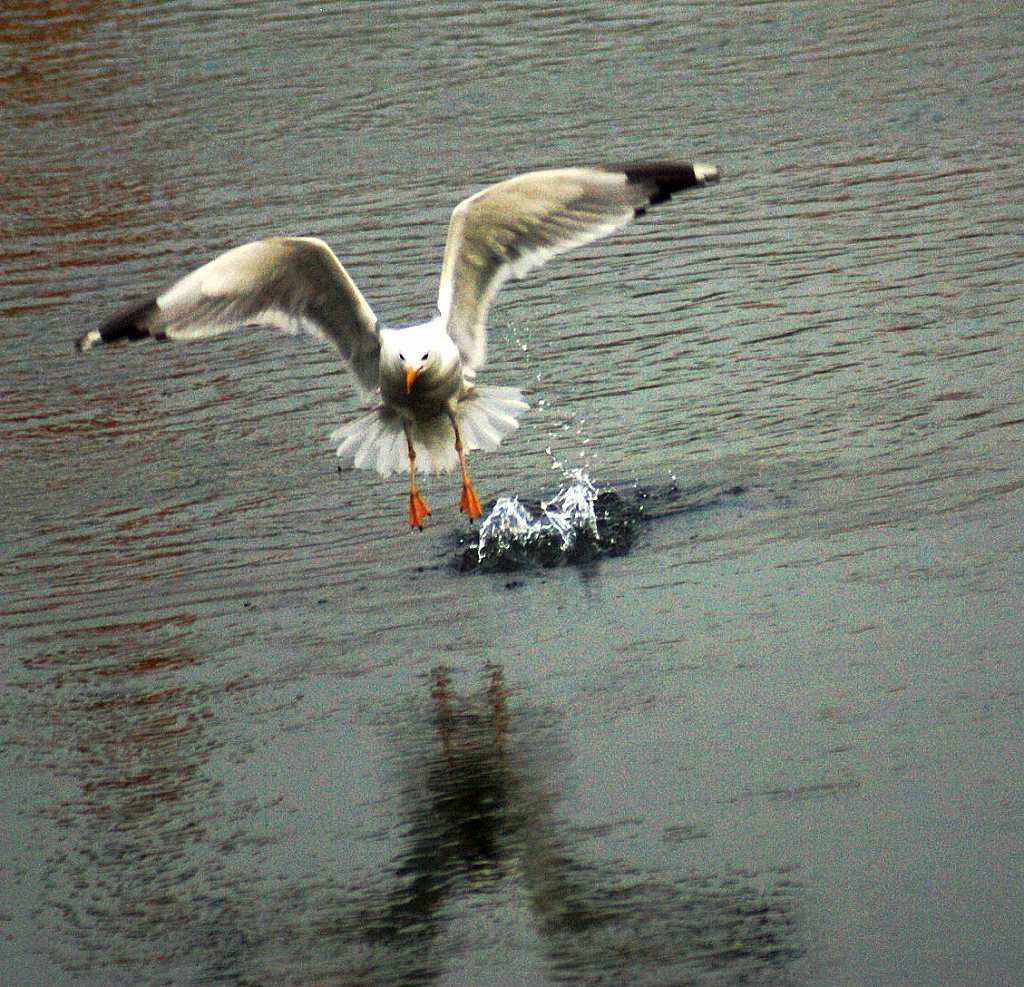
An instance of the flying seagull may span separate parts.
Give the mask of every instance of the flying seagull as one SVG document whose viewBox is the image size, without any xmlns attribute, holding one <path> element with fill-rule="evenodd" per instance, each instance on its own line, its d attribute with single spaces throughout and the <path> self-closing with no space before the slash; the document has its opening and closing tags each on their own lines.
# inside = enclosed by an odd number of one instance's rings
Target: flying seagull
<svg viewBox="0 0 1024 987">
<path fill-rule="evenodd" d="M 277 236 L 244 244 L 222 254 L 155 295 L 124 310 L 76 341 L 79 351 L 120 340 L 204 338 L 248 326 L 265 325 L 291 333 L 306 332 L 335 345 L 363 390 L 379 395 L 379 407 L 333 432 L 339 456 L 349 457 L 357 468 L 376 468 L 382 476 L 409 469 L 409 525 L 420 529 L 429 511 L 415 484 L 417 463 L 433 472 L 446 472 L 458 464 L 462 480 L 460 509 L 473 520 L 483 513 L 466 466 L 466 450 L 493 449 L 518 425 L 517 416 L 528 407 L 517 388 L 476 384 L 475 375 L 486 359 L 486 314 L 497 291 L 508 278 L 520 279 L 558 254 L 610 234 L 676 192 L 718 182 L 719 170 L 711 165 L 683 162 L 645 162 L 622 165 L 571 167 L 528 172 L 488 187 L 460 202 L 452 212 L 442 264 L 436 314 L 429 321 L 400 329 L 385 328 L 328 245 L 316 237 Z"/>
</svg>

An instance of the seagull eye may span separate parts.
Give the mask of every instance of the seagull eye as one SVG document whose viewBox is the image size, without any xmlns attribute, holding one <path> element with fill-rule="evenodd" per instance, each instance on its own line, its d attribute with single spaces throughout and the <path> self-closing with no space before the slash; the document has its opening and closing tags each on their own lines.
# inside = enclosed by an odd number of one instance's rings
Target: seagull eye
<svg viewBox="0 0 1024 987">
<path fill-rule="evenodd" d="M 399 360 L 404 363 L 405 359 L 404 354 L 400 353 L 397 355 L 399 356 Z"/>
<path fill-rule="evenodd" d="M 422 360 L 425 361 L 429 358 L 430 353 L 427 353 L 423 354 Z"/>
</svg>

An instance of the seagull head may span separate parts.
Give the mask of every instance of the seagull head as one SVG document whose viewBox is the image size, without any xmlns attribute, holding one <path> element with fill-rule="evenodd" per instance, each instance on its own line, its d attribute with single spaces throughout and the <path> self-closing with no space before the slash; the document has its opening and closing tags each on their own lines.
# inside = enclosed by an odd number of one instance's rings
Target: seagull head
<svg viewBox="0 0 1024 987">
<path fill-rule="evenodd" d="M 426 371 L 431 361 L 432 355 L 429 351 L 417 359 L 406 357 L 404 353 L 399 352 L 399 360 L 404 370 L 405 378 L 405 390 L 407 394 L 411 393 L 414 382 L 420 375 Z"/>
<path fill-rule="evenodd" d="M 419 380 L 432 389 L 446 378 L 450 377 L 459 364 L 459 356 L 457 348 L 438 321 L 396 330 L 381 330 L 381 371 L 392 383 L 392 388 L 407 395 L 411 394 L 414 386 Z"/>
</svg>

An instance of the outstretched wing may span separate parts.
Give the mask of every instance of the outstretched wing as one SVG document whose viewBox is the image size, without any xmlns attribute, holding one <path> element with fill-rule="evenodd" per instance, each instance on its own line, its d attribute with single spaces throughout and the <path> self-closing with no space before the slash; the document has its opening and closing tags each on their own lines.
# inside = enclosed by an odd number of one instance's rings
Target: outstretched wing
<svg viewBox="0 0 1024 987">
<path fill-rule="evenodd" d="M 486 346 L 485 321 L 493 296 L 508 278 L 520 278 L 560 253 L 603 237 L 626 225 L 649 206 L 667 200 L 676 191 L 718 182 L 719 170 L 713 166 L 680 162 L 657 162 L 615 166 L 565 168 L 530 172 L 494 185 L 462 201 L 452 212 L 444 256 L 437 307 L 468 368 L 473 369 L 484 363 Z"/>
<path fill-rule="evenodd" d="M 318 238 L 276 237 L 244 244 L 221 255 L 176 282 L 163 293 L 123 311 L 77 341 L 79 350 L 121 339 L 198 339 L 253 325 L 264 325 L 292 333 L 304 331 L 335 345 L 367 392 L 378 387 L 379 332 L 375 314 L 329 246 Z"/>
</svg>

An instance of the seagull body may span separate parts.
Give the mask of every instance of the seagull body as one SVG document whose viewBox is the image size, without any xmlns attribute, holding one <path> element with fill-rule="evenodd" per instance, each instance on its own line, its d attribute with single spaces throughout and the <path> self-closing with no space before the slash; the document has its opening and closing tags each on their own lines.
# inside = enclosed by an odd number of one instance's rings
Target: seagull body
<svg viewBox="0 0 1024 987">
<path fill-rule="evenodd" d="M 530 172 L 490 186 L 461 202 L 452 212 L 443 259 L 436 315 L 427 322 L 399 329 L 384 327 L 327 243 L 314 237 L 273 237 L 236 246 L 171 285 L 161 293 L 123 311 L 76 341 L 80 351 L 119 340 L 203 338 L 258 324 L 292 333 L 305 332 L 333 344 L 365 393 L 379 395 L 378 407 L 333 432 L 339 453 L 359 468 L 374 468 L 383 476 L 409 470 L 409 525 L 420 528 L 429 511 L 416 486 L 416 466 L 441 473 L 458 465 L 462 479 L 461 510 L 474 519 L 482 512 L 468 473 L 465 454 L 472 449 L 493 449 L 518 425 L 517 416 L 528 407 L 518 389 L 477 384 L 474 376 L 486 359 L 486 315 L 496 292 L 508 278 L 521 278 L 558 254 L 610 234 L 676 192 L 717 182 L 720 174 L 714 166 L 679 162 L 658 162 L 618 166 L 563 168 Z"/>
</svg>

